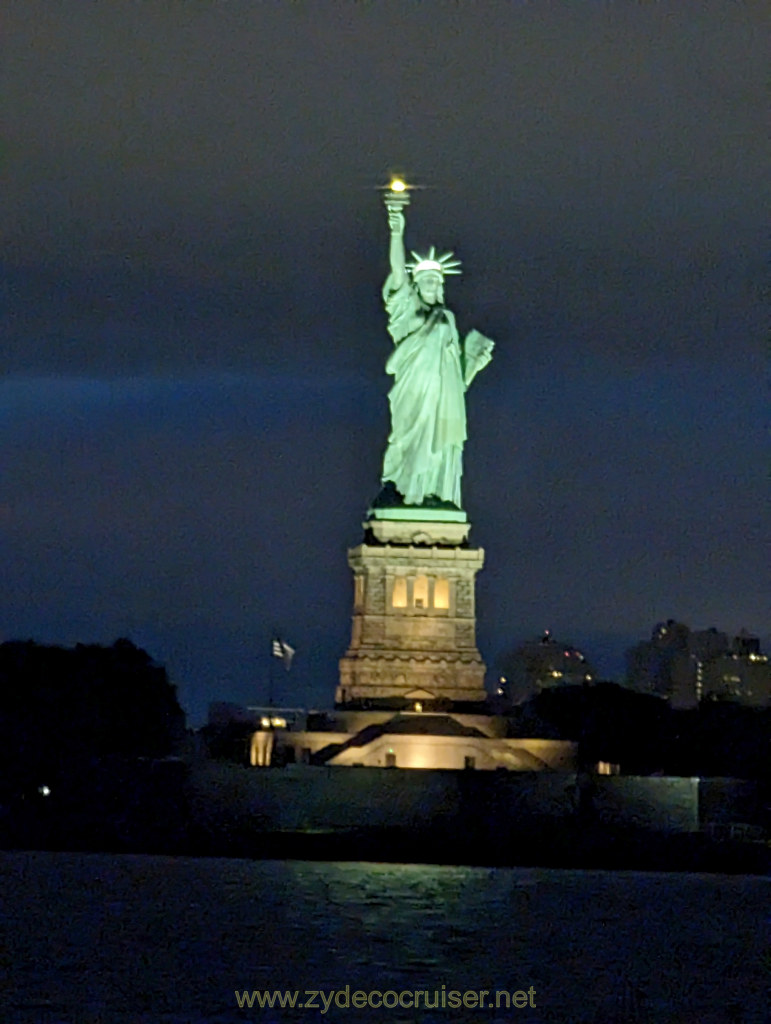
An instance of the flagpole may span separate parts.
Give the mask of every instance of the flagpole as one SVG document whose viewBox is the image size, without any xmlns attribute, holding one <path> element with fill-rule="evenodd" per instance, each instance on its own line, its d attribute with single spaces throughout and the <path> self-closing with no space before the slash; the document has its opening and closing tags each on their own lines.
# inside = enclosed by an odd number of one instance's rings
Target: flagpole
<svg viewBox="0 0 771 1024">
<path fill-rule="evenodd" d="M 274 670 L 275 658 L 273 646 L 277 634 L 274 630 L 271 640 L 270 651 L 269 680 L 269 688 L 268 703 L 270 708 L 273 709 L 274 685 Z"/>
</svg>

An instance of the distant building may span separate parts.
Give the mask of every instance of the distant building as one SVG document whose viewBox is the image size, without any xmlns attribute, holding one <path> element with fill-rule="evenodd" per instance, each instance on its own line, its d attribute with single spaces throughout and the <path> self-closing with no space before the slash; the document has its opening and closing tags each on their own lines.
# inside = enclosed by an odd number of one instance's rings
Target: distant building
<svg viewBox="0 0 771 1024">
<path fill-rule="evenodd" d="M 653 629 L 650 641 L 644 641 L 627 651 L 627 685 L 632 689 L 642 693 L 658 696 L 672 700 L 676 694 L 675 703 L 682 703 L 687 706 L 690 702 L 689 683 L 691 674 L 688 647 L 689 627 L 670 618 L 666 623 L 659 623 Z"/>
<path fill-rule="evenodd" d="M 761 652 L 759 639 L 743 630 L 732 642 L 729 650 L 701 665 L 703 699 L 719 700 L 724 699 L 735 700 L 749 706 L 766 707 L 771 705 L 771 666 L 767 655 Z"/>
<path fill-rule="evenodd" d="M 553 687 L 568 685 L 584 685 L 596 679 L 595 671 L 582 652 L 569 643 L 555 640 L 548 629 L 540 638 L 525 642 L 502 660 L 502 671 L 499 680 L 499 692 L 516 700 Z"/>
<path fill-rule="evenodd" d="M 671 619 L 654 627 L 650 641 L 644 641 L 627 651 L 627 686 L 639 692 L 657 695 L 668 700 L 673 708 L 695 708 L 703 700 L 732 700 L 750 706 L 768 706 L 771 702 L 771 669 L 767 656 L 760 651 L 759 639 L 743 630 L 730 642 L 727 634 L 713 627 L 700 631 L 691 631 L 687 625 Z"/>
</svg>

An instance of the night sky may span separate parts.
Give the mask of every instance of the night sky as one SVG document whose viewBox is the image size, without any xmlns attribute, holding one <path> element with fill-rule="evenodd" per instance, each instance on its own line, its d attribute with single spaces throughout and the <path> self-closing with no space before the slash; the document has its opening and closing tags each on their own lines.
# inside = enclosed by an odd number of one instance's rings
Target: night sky
<svg viewBox="0 0 771 1024">
<path fill-rule="evenodd" d="M 425 185 L 408 210 L 407 246 L 455 248 L 466 269 L 445 291 L 463 332 L 474 326 L 496 341 L 495 359 L 469 389 L 464 503 L 488 562 L 478 581 L 479 646 L 486 661 L 545 628 L 581 646 L 606 676 L 621 677 L 624 649 L 664 618 L 768 636 L 766 390 L 764 356 L 767 183 L 767 6 L 762 3 L 253 3 L 97 3 L 6 0 L 2 21 L 2 277 L 0 413 L 1 637 L 69 644 L 130 637 L 167 666 L 194 724 L 211 700 L 264 701 L 271 632 L 276 628 L 297 650 L 295 669 L 276 675 L 280 702 L 329 704 L 349 634 L 352 590 L 345 549 L 360 542 L 362 516 L 376 492 L 388 425 L 386 361 L 390 348 L 379 292 L 387 267 L 387 225 L 376 186 L 394 169 Z"/>
</svg>

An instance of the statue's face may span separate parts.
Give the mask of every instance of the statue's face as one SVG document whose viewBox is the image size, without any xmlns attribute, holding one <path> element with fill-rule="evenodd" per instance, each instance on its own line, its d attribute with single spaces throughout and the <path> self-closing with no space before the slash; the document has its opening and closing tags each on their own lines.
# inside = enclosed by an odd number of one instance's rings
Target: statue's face
<svg viewBox="0 0 771 1024">
<path fill-rule="evenodd" d="M 415 280 L 415 285 L 422 301 L 428 305 L 434 305 L 443 300 L 443 278 L 441 274 L 431 271 L 425 271 L 418 274 Z"/>
</svg>

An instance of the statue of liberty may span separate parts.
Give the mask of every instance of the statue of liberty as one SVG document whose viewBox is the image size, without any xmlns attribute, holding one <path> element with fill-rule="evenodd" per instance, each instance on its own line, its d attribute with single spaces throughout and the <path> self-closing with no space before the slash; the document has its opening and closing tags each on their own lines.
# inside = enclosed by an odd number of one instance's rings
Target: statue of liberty
<svg viewBox="0 0 771 1024">
<path fill-rule="evenodd" d="M 461 271 L 451 252 L 437 257 L 433 246 L 425 257 L 413 252 L 414 262 L 407 263 L 404 242 L 406 187 L 402 181 L 393 181 L 385 195 L 390 231 L 390 271 L 382 292 L 390 331 L 395 347 L 386 364 L 386 372 L 395 378 L 389 394 L 391 428 L 381 476 L 384 489 L 374 505 L 381 507 L 390 505 L 461 508 L 462 453 L 466 436 L 465 392 L 476 374 L 490 361 L 494 342 L 472 330 L 461 343 L 453 313 L 444 305 L 444 277 Z"/>
</svg>

